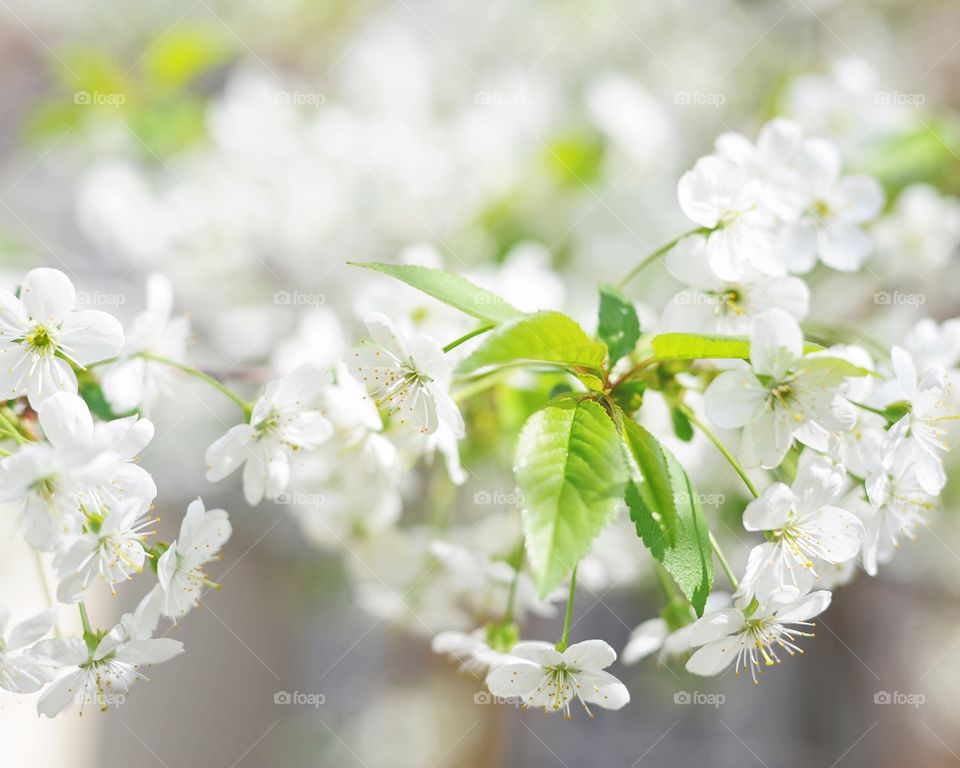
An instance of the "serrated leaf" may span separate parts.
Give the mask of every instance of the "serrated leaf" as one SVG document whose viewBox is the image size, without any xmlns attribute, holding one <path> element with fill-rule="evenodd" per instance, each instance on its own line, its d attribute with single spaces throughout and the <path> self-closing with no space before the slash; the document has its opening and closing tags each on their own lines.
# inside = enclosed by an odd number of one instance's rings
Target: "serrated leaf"
<svg viewBox="0 0 960 768">
<path fill-rule="evenodd" d="M 414 265 L 348 262 L 349 264 L 380 272 L 405 283 L 475 318 L 498 324 L 524 317 L 524 313 L 512 306 L 504 299 L 456 274 L 444 270 Z"/>
<path fill-rule="evenodd" d="M 621 358 L 633 351 L 640 336 L 640 324 L 634 305 L 614 288 L 608 285 L 601 285 L 598 315 L 598 337 L 607 344 L 609 355 L 609 364 L 611 368 Z"/>
<path fill-rule="evenodd" d="M 595 538 L 613 517 L 624 493 L 627 474 L 617 429 L 602 406 L 592 401 L 576 401 L 567 399 L 549 403 L 530 417 L 521 431 L 515 457 L 515 474 L 522 505 L 522 517 L 527 553 L 540 596 L 544 597 L 560 583 L 587 552 Z"/>
<path fill-rule="evenodd" d="M 639 469 L 642 482 L 628 482 L 625 497 L 638 534 L 657 561 L 661 563 L 693 606 L 698 616 L 702 615 L 707 597 L 712 587 L 714 574 L 708 526 L 697 496 L 686 473 L 675 457 L 641 426 L 631 421 L 625 421 L 624 441 Z"/>
<path fill-rule="evenodd" d="M 659 360 L 687 360 L 729 358 L 749 360 L 750 355 L 750 343 L 748 337 L 710 335 L 681 333 L 665 333 L 654 337 L 651 341 L 655 358 Z M 823 347 L 808 341 L 804 346 L 804 354 L 823 351 Z"/>
<path fill-rule="evenodd" d="M 469 373 L 482 369 L 518 363 L 549 363 L 575 368 L 583 368 L 588 373 L 601 371 L 607 354 L 606 346 L 602 343 L 593 341 L 575 321 L 560 312 L 545 311 L 522 317 L 499 328 L 487 336 L 481 345 L 458 366 L 461 373 Z"/>
</svg>

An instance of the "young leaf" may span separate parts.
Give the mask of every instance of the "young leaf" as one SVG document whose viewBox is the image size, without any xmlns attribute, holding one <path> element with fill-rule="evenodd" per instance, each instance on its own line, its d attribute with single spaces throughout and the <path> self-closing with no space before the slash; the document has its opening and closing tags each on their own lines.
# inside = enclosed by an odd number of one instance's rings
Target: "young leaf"
<svg viewBox="0 0 960 768">
<path fill-rule="evenodd" d="M 461 363 L 459 369 L 460 373 L 470 373 L 478 370 L 521 362 L 534 363 L 549 363 L 597 372 L 602 369 L 607 350 L 604 344 L 591 340 L 579 325 L 569 317 L 558 312 L 544 311 L 523 317 L 497 329 L 489 335 L 474 352 Z"/>
<path fill-rule="evenodd" d="M 622 357 L 629 354 L 634 348 L 640 336 L 639 320 L 634 305 L 614 288 L 605 284 L 600 286 L 600 294 L 598 332 L 600 339 L 606 343 L 608 348 L 611 368 Z"/>
<path fill-rule="evenodd" d="M 415 265 L 347 262 L 351 264 L 380 272 L 403 282 L 475 318 L 497 324 L 523 317 L 524 313 L 515 308 L 500 297 L 451 272 Z"/>
<path fill-rule="evenodd" d="M 719 358 L 734 358 L 747 360 L 750 356 L 750 343 L 747 337 L 705 335 L 684 333 L 665 333 L 652 338 L 653 355 L 659 360 L 689 360 Z M 808 341 L 803 348 L 806 354 L 823 350 L 825 348 Z"/>
<path fill-rule="evenodd" d="M 641 426 L 631 421 L 625 421 L 624 436 L 627 447 L 637 464 L 643 479 L 638 483 L 631 480 L 627 486 L 625 498 L 638 534 L 657 561 L 661 563 L 690 601 L 698 616 L 702 615 L 706 599 L 712 586 L 714 573 L 708 526 L 697 496 L 686 473 L 675 457 Z"/>
<path fill-rule="evenodd" d="M 522 499 L 522 518 L 527 551 L 540 596 L 544 597 L 568 575 L 576 564 L 588 551 L 593 540 L 612 518 L 623 496 L 627 475 L 617 430 L 604 408 L 594 401 L 578 401 L 568 399 L 551 402 L 530 417 L 521 431 L 515 457 L 515 471 L 518 490 Z"/>
</svg>

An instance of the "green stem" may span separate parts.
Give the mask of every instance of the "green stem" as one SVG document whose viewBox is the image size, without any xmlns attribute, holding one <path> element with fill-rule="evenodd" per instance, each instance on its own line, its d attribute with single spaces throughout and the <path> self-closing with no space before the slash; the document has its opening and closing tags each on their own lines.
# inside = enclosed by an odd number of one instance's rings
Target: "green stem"
<svg viewBox="0 0 960 768">
<path fill-rule="evenodd" d="M 78 605 L 82 623 L 84 634 L 93 634 L 93 630 L 92 630 L 84 601 L 80 601 Z"/>
<path fill-rule="evenodd" d="M 28 440 L 20 431 L 7 414 L 8 409 L 4 408 L 0 410 L 0 428 L 7 432 L 12 439 L 19 445 L 25 444 Z"/>
<path fill-rule="evenodd" d="M 733 572 L 716 539 L 711 531 L 709 537 L 711 547 L 720 564 L 732 586 L 735 593 L 739 588 L 739 583 Z"/>
<path fill-rule="evenodd" d="M 467 333 L 444 346 L 443 351 L 447 353 L 469 340 L 490 330 L 496 327 L 492 324 L 488 324 L 477 328 L 472 331 Z"/>
<path fill-rule="evenodd" d="M 512 559 L 511 564 L 515 570 L 509 589 L 506 607 L 503 620 L 505 624 L 513 621 L 514 610 L 516 595 L 525 557 L 525 552 L 522 542 L 518 550 L 518 554 Z"/>
<path fill-rule="evenodd" d="M 555 646 L 557 651 L 562 652 L 566 650 L 568 646 L 568 641 L 571 623 L 576 583 L 577 566 L 574 566 L 571 576 L 570 586 L 565 613 L 564 625 L 561 639 Z"/>
<path fill-rule="evenodd" d="M 195 377 L 215 388 L 234 402 L 243 410 L 245 418 L 249 419 L 252 412 L 252 405 L 215 378 L 192 366 L 181 362 L 146 352 L 142 352 L 137 355 L 146 360 L 163 364 L 170 366 Z"/>
<path fill-rule="evenodd" d="M 882 410 L 867 405 L 856 401 L 850 400 L 849 402 L 856 407 L 861 409 L 878 415 L 883 417 L 888 420 L 887 414 Z"/>
<path fill-rule="evenodd" d="M 620 289 L 623 289 L 625 285 L 629 282 L 651 264 L 678 244 L 680 240 L 691 235 L 711 232 L 711 228 L 701 227 L 697 227 L 676 237 L 647 256 L 638 264 L 622 277 L 616 286 Z"/>
<path fill-rule="evenodd" d="M 741 478 L 754 497 L 759 498 L 761 493 L 750 479 L 741 465 L 706 425 L 703 424 L 686 404 L 680 404 L 679 408 L 684 415 L 705 434 L 721 453 Z"/>
</svg>

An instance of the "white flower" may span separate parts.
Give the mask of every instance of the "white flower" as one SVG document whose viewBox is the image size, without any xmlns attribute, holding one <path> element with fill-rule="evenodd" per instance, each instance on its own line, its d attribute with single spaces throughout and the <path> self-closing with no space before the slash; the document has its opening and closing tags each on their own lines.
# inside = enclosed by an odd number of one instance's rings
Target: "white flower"
<svg viewBox="0 0 960 768">
<path fill-rule="evenodd" d="M 664 325 L 670 329 L 737 335 L 749 333 L 752 320 L 757 314 L 772 308 L 781 308 L 799 321 L 806 316 L 809 303 L 809 290 L 804 282 L 797 277 L 756 275 L 736 282 L 725 281 L 714 274 L 708 263 L 706 239 L 698 234 L 683 239 L 666 256 L 666 266 L 672 275 L 691 287 L 674 296 L 664 313 Z"/>
<path fill-rule="evenodd" d="M 333 433 L 333 425 L 317 408 L 321 390 L 328 380 L 324 371 L 312 366 L 304 366 L 288 376 L 269 384 L 254 406 L 249 424 L 236 425 L 209 447 L 206 454 L 207 480 L 220 481 L 244 464 L 243 481 L 244 496 L 249 504 L 256 505 L 266 496 L 273 499 L 285 490 L 289 484 L 291 456 L 295 450 L 312 450 L 330 438 Z"/>
<path fill-rule="evenodd" d="M 496 650 L 490 646 L 487 640 L 487 629 L 481 628 L 469 633 L 458 631 L 443 631 L 434 636 L 431 642 L 433 652 L 450 656 L 460 662 L 461 669 L 478 677 L 487 675 L 490 670 L 512 663 L 523 663 L 522 659 L 511 654 Z M 544 642 L 543 647 L 553 647 Z"/>
<path fill-rule="evenodd" d="M 835 504 L 844 492 L 846 477 L 845 469 L 807 450 L 801 458 L 796 478 L 790 487 L 782 483 L 776 483 L 766 488 L 761 497 L 750 502 L 742 515 L 745 530 L 766 532 L 768 541 L 755 547 L 750 555 L 746 574 L 742 580 L 738 595 L 745 606 L 755 594 L 761 601 L 786 587 L 797 587 L 802 593 L 811 587 L 821 562 L 836 565 L 847 562 L 857 556 L 864 538 L 864 527 L 856 516 Z"/>
<path fill-rule="evenodd" d="M 876 575 L 878 563 L 887 563 L 892 559 L 895 548 L 902 537 L 914 538 L 917 530 L 926 524 L 931 511 L 936 507 L 936 496 L 927 492 L 919 480 L 919 471 L 910 445 L 905 441 L 884 456 L 868 474 L 865 481 L 866 501 L 860 499 L 853 509 L 862 517 L 865 530 L 862 559 L 865 571 L 872 576 Z"/>
<path fill-rule="evenodd" d="M 756 179 L 743 167 L 723 157 L 707 156 L 698 160 L 693 169 L 685 173 L 678 183 L 678 199 L 683 212 L 693 221 L 704 227 L 716 229 L 707 236 L 707 256 L 713 271 L 723 280 L 736 281 L 760 272 L 766 274 L 784 274 L 785 266 L 772 251 L 772 228 L 776 222 L 775 218 L 764 206 L 762 183 Z"/>
<path fill-rule="evenodd" d="M 461 414 L 448 392 L 452 371 L 451 363 L 437 343 L 423 334 L 415 333 L 408 338 L 384 315 L 373 313 L 364 319 L 373 342 L 354 349 L 348 359 L 349 372 L 364 384 L 380 409 L 391 416 L 396 416 L 401 424 L 409 423 L 427 433 L 433 433 L 442 423 L 457 437 L 464 435 L 464 426 Z"/>
<path fill-rule="evenodd" d="M 88 703 L 95 702 L 104 712 L 112 701 L 122 702 L 122 697 L 138 679 L 148 679 L 139 671 L 139 667 L 168 661 L 183 651 L 183 645 L 179 640 L 151 637 L 156 627 L 155 599 L 149 594 L 133 614 L 125 614 L 119 623 L 91 649 L 83 638 L 58 638 L 41 642 L 33 647 L 32 653 L 44 663 L 70 671 L 47 688 L 40 697 L 37 705 L 39 713 L 52 718 L 76 701 L 81 714 Z"/>
<path fill-rule="evenodd" d="M 913 184 L 901 191 L 891 213 L 880 220 L 875 227 L 877 246 L 885 266 L 893 276 L 926 276 L 927 271 L 948 263 L 960 240 L 960 202 L 956 198 L 943 196 L 934 188 L 926 184 Z"/>
<path fill-rule="evenodd" d="M 233 532 L 226 511 L 219 509 L 206 511 L 202 500 L 198 498 L 190 503 L 180 528 L 179 536 L 160 557 L 157 564 L 158 586 L 154 588 L 161 593 L 160 609 L 163 615 L 174 620 L 179 619 L 198 603 L 204 585 L 213 586 L 202 569 L 203 565 L 217 558 L 220 550 Z"/>
<path fill-rule="evenodd" d="M 527 707 L 543 708 L 545 714 L 562 710 L 566 718 L 570 718 L 570 703 L 577 699 L 592 718 L 588 704 L 594 704 L 607 709 L 620 709 L 631 700 L 627 689 L 615 676 L 603 670 L 616 660 L 616 652 L 603 640 L 589 640 L 572 645 L 562 652 L 542 643 L 518 643 L 510 653 L 523 661 L 495 668 L 486 679 L 486 684 L 493 695 L 500 697 L 516 697 Z"/>
<path fill-rule="evenodd" d="M 659 661 L 664 662 L 669 658 L 684 655 L 690 652 L 690 638 L 695 618 L 692 609 L 688 609 L 690 622 L 672 631 L 669 624 L 664 618 L 658 617 L 644 621 L 633 630 L 620 655 L 621 663 L 625 665 L 635 664 L 652 654 L 656 653 Z M 708 613 L 728 607 L 730 603 L 730 594 L 723 592 L 711 592 L 706 599 L 705 612 Z"/>
<path fill-rule="evenodd" d="M 150 421 L 133 416 L 108 422 L 94 422 L 86 403 L 76 395 L 60 392 L 45 399 L 38 409 L 38 418 L 45 440 L 28 443 L 0 463 L 0 498 L 22 500 L 24 535 L 30 545 L 43 551 L 53 549 L 66 537 L 78 530 L 85 518 L 84 508 L 96 511 L 115 504 L 130 494 L 153 499 L 157 491 L 149 473 L 132 461 L 153 437 L 154 429 Z"/>
<path fill-rule="evenodd" d="M 841 160 L 839 151 L 833 143 L 823 139 L 809 139 L 804 142 L 802 176 L 805 182 L 807 199 L 799 219 L 787 224 L 778 236 L 776 249 L 782 256 L 791 272 L 805 273 L 812 269 L 818 257 L 826 265 L 838 270 L 848 272 L 857 271 L 869 254 L 873 243 L 861 227 L 875 218 L 883 207 L 884 193 L 876 179 L 865 175 L 840 176 Z"/>
<path fill-rule="evenodd" d="M 897 382 L 906 402 L 909 406 L 909 412 L 897 421 L 888 431 L 883 447 L 884 454 L 889 456 L 899 450 L 901 444 L 906 445 L 911 462 L 916 467 L 917 479 L 924 491 L 931 495 L 938 495 L 946 483 L 946 475 L 941 457 L 948 451 L 943 423 L 958 416 L 951 402 L 945 371 L 937 367 L 929 368 L 920 378 L 910 355 L 902 348 L 895 346 L 890 351 Z"/>
<path fill-rule="evenodd" d="M 903 346 L 911 355 L 917 366 L 925 370 L 932 367 L 940 367 L 946 369 L 954 368 L 960 365 L 960 318 L 953 318 L 938 325 L 935 321 L 929 318 L 924 318 L 917 323 L 905 337 Z"/>
<path fill-rule="evenodd" d="M 818 450 L 826 450 L 830 433 L 851 428 L 855 419 L 853 407 L 837 392 L 845 377 L 842 371 L 834 367 L 835 359 L 820 355 L 803 355 L 803 334 L 793 317 L 782 310 L 774 309 L 755 317 L 751 333 L 750 350 L 751 366 L 744 365 L 721 374 L 711 383 L 705 394 L 706 413 L 713 422 L 723 429 L 743 428 L 739 451 L 741 460 L 749 467 L 773 468 L 780 464 L 795 439 Z"/>
<path fill-rule="evenodd" d="M 6 609 L 0 609 L 0 687 L 15 693 L 34 693 L 53 678 L 50 668 L 24 649 L 36 642 L 51 630 L 55 622 L 57 613 L 56 609 L 51 608 L 15 626 L 8 633 L 9 613 Z"/>
<path fill-rule="evenodd" d="M 136 317 L 127 333 L 123 351 L 124 360 L 110 367 L 102 378 L 102 389 L 114 412 L 124 413 L 137 408 L 146 414 L 169 389 L 178 374 L 168 365 L 139 357 L 137 353 L 149 353 L 176 361 L 183 361 L 191 325 L 186 317 L 172 317 L 173 293 L 169 280 L 158 272 L 148 276 L 146 288 L 146 309 Z"/>
<path fill-rule="evenodd" d="M 119 322 L 108 313 L 92 310 L 75 311 L 76 291 L 71 281 L 64 273 L 54 269 L 40 268 L 29 271 L 23 281 L 19 299 L 8 291 L 0 290 L 0 392 L 6 400 L 25 395 L 35 410 L 47 396 L 59 391 L 77 392 L 77 380 L 70 363 L 82 366 L 108 358 L 118 353 L 123 343 L 123 330 Z"/>
<path fill-rule="evenodd" d="M 60 582 L 57 593 L 58 600 L 65 603 L 74 603 L 84 599 L 98 575 L 111 586 L 130 578 L 142 570 L 146 555 L 143 544 L 152 531 L 145 530 L 155 521 L 147 516 L 151 500 L 133 496 L 120 501 L 108 509 L 104 515 L 99 512 L 88 512 L 83 531 L 55 557 L 54 566 Z"/>
<path fill-rule="evenodd" d="M 831 593 L 827 591 L 816 591 L 800 597 L 793 591 L 765 604 L 761 603 L 748 617 L 740 608 L 731 608 L 705 615 L 694 624 L 691 636 L 691 645 L 698 648 L 686 665 L 688 672 L 708 676 L 719 674 L 736 660 L 736 675 L 748 667 L 755 685 L 763 667 L 781 663 L 778 648 L 790 655 L 804 651 L 796 645 L 797 638 L 813 636 L 805 629 L 814 626 L 809 620 L 823 612 L 830 605 Z"/>
<path fill-rule="evenodd" d="M 320 394 L 322 408 L 332 424 L 336 433 L 338 450 L 358 454 L 371 471 L 380 470 L 388 472 L 396 468 L 397 452 L 393 444 L 382 435 L 383 422 L 375 404 L 366 395 L 366 391 L 362 384 L 353 377 L 344 363 L 336 368 L 336 382 L 324 387 Z"/>
</svg>

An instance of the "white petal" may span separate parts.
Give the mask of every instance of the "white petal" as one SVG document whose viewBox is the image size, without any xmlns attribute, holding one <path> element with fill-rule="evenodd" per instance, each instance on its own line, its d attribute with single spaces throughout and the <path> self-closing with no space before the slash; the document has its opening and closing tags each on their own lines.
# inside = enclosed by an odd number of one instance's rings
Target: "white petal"
<svg viewBox="0 0 960 768">
<path fill-rule="evenodd" d="M 712 381 L 705 394 L 705 411 L 709 419 L 720 428 L 727 429 L 742 427 L 760 411 L 767 396 L 767 391 L 748 367 L 744 365 L 733 370 L 725 371 Z"/>
<path fill-rule="evenodd" d="M 803 354 L 803 334 L 796 319 L 784 310 L 774 308 L 756 316 L 752 327 L 750 349 L 751 366 L 759 373 L 780 378 L 788 371 Z"/>
<path fill-rule="evenodd" d="M 92 310 L 69 313 L 63 323 L 58 344 L 65 349 L 69 357 L 84 365 L 116 356 L 123 346 L 124 336 L 122 327 L 117 319 L 105 312 Z"/>
<path fill-rule="evenodd" d="M 832 596 L 829 591 L 821 590 L 809 594 L 793 604 L 778 611 L 775 619 L 780 623 L 793 623 L 807 621 L 823 612 L 829 607 Z"/>
<path fill-rule="evenodd" d="M 761 497 L 750 502 L 745 509 L 742 517 L 744 528 L 750 531 L 762 531 L 777 530 L 783 528 L 787 522 L 796 502 L 796 498 L 790 488 L 782 483 L 775 483 L 765 489 Z"/>
<path fill-rule="evenodd" d="M 20 299 L 30 316 L 35 320 L 45 325 L 59 325 L 74 308 L 76 301 L 76 292 L 71 280 L 62 271 L 49 268 L 40 268 L 29 271 L 24 279 L 20 293 Z"/>
<path fill-rule="evenodd" d="M 687 662 L 686 669 L 691 673 L 704 676 L 712 676 L 718 674 L 728 667 L 736 658 L 742 639 L 739 635 L 732 635 L 708 644 L 698 649 Z"/>
<path fill-rule="evenodd" d="M 610 645 L 603 640 L 595 639 L 585 641 L 569 646 L 563 653 L 563 659 L 568 665 L 582 669 L 604 669 L 616 660 L 616 653 Z"/>
</svg>

